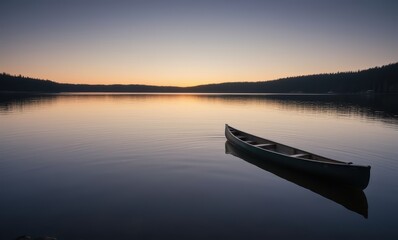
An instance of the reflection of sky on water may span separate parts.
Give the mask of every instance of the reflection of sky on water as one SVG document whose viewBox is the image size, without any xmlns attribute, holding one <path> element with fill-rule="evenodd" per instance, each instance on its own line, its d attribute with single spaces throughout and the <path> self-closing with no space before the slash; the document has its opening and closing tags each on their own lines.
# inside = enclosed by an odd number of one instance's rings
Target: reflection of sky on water
<svg viewBox="0 0 398 240">
<path fill-rule="evenodd" d="M 234 94 L 230 95 L 224 94 L 219 95 L 215 94 L 198 94 L 196 95 L 184 94 L 108 94 L 86 93 L 88 94 L 44 95 L 27 95 L 23 94 L 19 95 L 5 95 L 0 97 L 0 112 L 5 113 L 26 107 L 32 105 L 50 103 L 60 97 L 65 97 L 78 99 L 82 97 L 99 98 L 131 99 L 162 98 L 183 98 L 188 102 L 196 99 L 199 101 L 225 101 L 231 104 L 261 104 L 278 107 L 282 110 L 312 113 L 328 114 L 345 117 L 356 116 L 376 121 L 382 121 L 391 124 L 397 124 L 398 116 L 398 95 L 284 95 L 270 94 L 272 95 Z"/>
<path fill-rule="evenodd" d="M 6 99 L 2 94 L 0 121 L 0 169 L 2 196 L 0 200 L 0 239 L 11 239 L 23 234 L 41 235 L 45 232 L 63 239 L 108 239 L 116 235 L 122 238 L 179 238 L 194 239 L 213 238 L 246 239 L 252 237 L 289 239 L 296 237 L 309 239 L 340 238 L 359 235 L 363 239 L 394 239 L 397 235 L 394 218 L 397 214 L 398 178 L 397 150 L 398 134 L 395 116 L 394 101 L 373 99 L 353 100 L 346 96 L 234 96 L 204 95 L 97 94 L 81 95 L 68 94 L 64 95 L 46 95 Z M 225 138 L 223 134 L 225 123 L 266 138 L 331 158 L 372 166 L 370 183 L 365 192 L 369 207 L 369 219 L 364 218 L 323 197 L 225 153 Z M 375 111 L 384 111 L 387 115 L 378 116 Z"/>
</svg>

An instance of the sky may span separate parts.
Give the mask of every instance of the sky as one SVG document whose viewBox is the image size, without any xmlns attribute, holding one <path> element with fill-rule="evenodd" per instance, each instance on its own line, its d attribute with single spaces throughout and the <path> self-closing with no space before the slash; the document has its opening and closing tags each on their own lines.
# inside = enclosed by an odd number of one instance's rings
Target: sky
<svg viewBox="0 0 398 240">
<path fill-rule="evenodd" d="M 232 0 L 193 1 L 185 0 L 140 1 L 110 0 L 1 0 L 0 5 L 0 72 L 52 80 L 65 83 L 110 84 L 134 84 L 188 86 L 211 83 L 245 81 L 262 81 L 301 75 L 358 70 L 398 62 L 398 0 L 336 0 L 332 1 L 298 0 L 281 0 L 277 1 L 257 0 L 236 1 Z"/>
</svg>

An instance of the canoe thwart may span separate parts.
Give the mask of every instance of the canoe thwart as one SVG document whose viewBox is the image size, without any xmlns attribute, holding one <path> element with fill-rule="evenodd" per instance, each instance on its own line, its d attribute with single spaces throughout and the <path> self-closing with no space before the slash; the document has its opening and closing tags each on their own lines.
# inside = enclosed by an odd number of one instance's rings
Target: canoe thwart
<svg viewBox="0 0 398 240">
<path fill-rule="evenodd" d="M 310 155 L 305 153 L 301 153 L 299 154 L 289 155 L 292 157 L 301 158 L 309 156 Z"/>
<path fill-rule="evenodd" d="M 265 143 L 261 144 L 256 144 L 253 146 L 260 147 L 268 147 L 275 146 L 275 144 L 271 143 Z"/>
</svg>

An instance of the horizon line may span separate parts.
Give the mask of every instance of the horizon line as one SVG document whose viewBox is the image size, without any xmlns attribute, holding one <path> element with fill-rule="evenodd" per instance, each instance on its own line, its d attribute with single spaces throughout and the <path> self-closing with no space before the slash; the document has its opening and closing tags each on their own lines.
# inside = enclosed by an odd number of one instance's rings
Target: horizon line
<svg viewBox="0 0 398 240">
<path fill-rule="evenodd" d="M 167 87 L 172 88 L 178 88 L 182 89 L 187 88 L 193 88 L 197 87 L 224 84 L 230 84 L 249 83 L 253 83 L 268 82 L 281 80 L 300 77 L 304 77 L 322 75 L 332 74 L 351 73 L 357 73 L 363 71 L 385 67 L 393 65 L 398 64 L 398 60 L 397 62 L 393 62 L 388 64 L 382 65 L 378 65 L 373 67 L 362 69 L 348 71 L 344 71 L 317 73 L 310 74 L 304 75 L 297 75 L 268 80 L 250 81 L 223 82 L 213 83 L 206 83 L 197 85 L 187 86 L 160 85 L 139 84 L 135 83 L 127 84 L 116 83 L 112 84 L 103 84 L 97 83 L 99 84 L 77 83 L 69 83 L 59 82 L 55 80 L 37 78 L 35 77 L 26 76 L 19 74 L 12 74 L 5 72 L 1 72 L 1 74 L 10 76 L 28 78 L 37 80 L 50 81 L 58 84 L 73 85 L 97 86 L 140 86 L 159 87 L 163 88 Z"/>
</svg>

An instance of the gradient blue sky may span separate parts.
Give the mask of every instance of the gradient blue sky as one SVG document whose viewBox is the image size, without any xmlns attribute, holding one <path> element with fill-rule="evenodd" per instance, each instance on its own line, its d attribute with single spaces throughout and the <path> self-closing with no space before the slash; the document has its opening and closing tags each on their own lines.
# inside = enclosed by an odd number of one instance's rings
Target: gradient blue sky
<svg viewBox="0 0 398 240">
<path fill-rule="evenodd" d="M 207 1 L 157 1 L 45 0 L 3 0 L 0 4 L 0 71 L 71 83 L 106 83 L 172 85 L 186 86 L 209 83 L 236 81 L 259 81 L 306 74 L 364 69 L 398 61 L 398 1 L 356 1 L 352 0 L 320 1 L 251 1 L 223 1 L 219 0 Z"/>
</svg>

